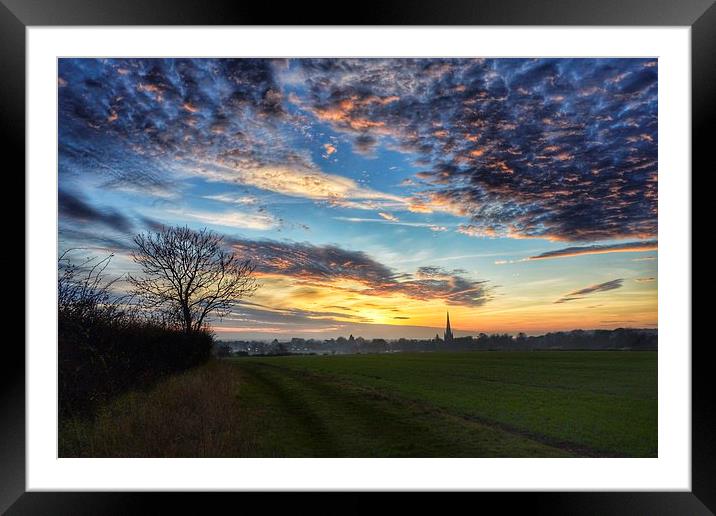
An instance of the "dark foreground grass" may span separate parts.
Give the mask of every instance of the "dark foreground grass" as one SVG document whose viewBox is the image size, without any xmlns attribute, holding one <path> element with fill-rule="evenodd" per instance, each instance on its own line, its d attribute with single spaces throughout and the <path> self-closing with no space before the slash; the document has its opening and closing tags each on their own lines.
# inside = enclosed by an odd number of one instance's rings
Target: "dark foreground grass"
<svg viewBox="0 0 716 516">
<path fill-rule="evenodd" d="M 218 361 L 162 382 L 150 392 L 130 394 L 113 402 L 93 421 L 73 420 L 61 426 L 60 456 L 160 456 L 361 457 L 484 457 L 657 456 L 657 354 L 649 352 L 473 352 L 469 353 L 426 353 L 383 355 L 255 357 Z"/>
<path fill-rule="evenodd" d="M 130 392 L 102 407 L 95 418 L 66 418 L 59 423 L 59 457 L 228 457 L 250 455 L 256 438 L 245 421 L 240 398 L 241 378 L 229 362 L 211 361 L 204 365 L 162 380 L 149 391 Z"/>
</svg>

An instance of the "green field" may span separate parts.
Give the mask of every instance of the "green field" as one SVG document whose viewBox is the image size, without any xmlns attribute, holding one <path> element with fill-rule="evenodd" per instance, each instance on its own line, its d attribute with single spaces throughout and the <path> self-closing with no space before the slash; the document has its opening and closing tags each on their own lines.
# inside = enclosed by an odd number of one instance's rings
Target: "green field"
<svg viewBox="0 0 716 516">
<path fill-rule="evenodd" d="M 148 392 L 127 394 L 111 403 L 92 421 L 74 420 L 63 423 L 60 430 L 60 456 L 242 456 L 289 457 L 535 457 L 606 456 L 655 457 L 657 453 L 657 352 L 579 352 L 489 352 L 314 356 L 246 357 L 217 361 L 161 382 Z"/>
</svg>

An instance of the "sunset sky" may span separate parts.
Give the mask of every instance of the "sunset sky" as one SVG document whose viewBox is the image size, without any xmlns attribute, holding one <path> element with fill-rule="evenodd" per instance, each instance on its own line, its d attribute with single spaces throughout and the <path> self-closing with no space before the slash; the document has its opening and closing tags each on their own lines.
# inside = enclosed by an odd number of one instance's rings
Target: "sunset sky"
<svg viewBox="0 0 716 516">
<path fill-rule="evenodd" d="M 331 337 L 351 334 L 368 338 L 428 337 L 443 329 L 447 309 L 456 335 L 501 332 L 534 334 L 579 328 L 657 327 L 657 61 L 653 59 L 192 59 L 60 59 L 58 65 L 59 139 L 59 248 L 76 248 L 74 256 L 115 254 L 109 275 L 113 277 L 135 270 L 129 255 L 133 235 L 168 225 L 206 227 L 224 235 L 226 244 L 256 264 L 262 287 L 213 327 L 220 338 Z"/>
</svg>

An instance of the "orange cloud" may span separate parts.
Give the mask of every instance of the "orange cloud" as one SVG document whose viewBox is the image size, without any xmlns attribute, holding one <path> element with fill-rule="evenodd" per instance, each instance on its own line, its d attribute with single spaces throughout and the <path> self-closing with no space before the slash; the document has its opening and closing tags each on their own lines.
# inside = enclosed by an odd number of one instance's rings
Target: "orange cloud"
<svg viewBox="0 0 716 516">
<path fill-rule="evenodd" d="M 407 203 L 405 198 L 360 186 L 353 179 L 343 176 L 328 174 L 316 169 L 303 167 L 267 166 L 237 169 L 233 166 L 207 162 L 188 168 L 188 172 L 201 176 L 213 181 L 243 184 L 293 197 L 298 197 L 328 202 L 333 205 L 350 207 L 350 203 L 357 203 L 370 209 L 378 204 L 364 204 L 371 201 L 378 203 L 390 202 L 404 207 Z"/>
<path fill-rule="evenodd" d="M 336 152 L 337 152 L 337 148 L 333 145 L 329 143 L 327 143 L 323 145 L 325 151 L 324 158 L 327 158 Z"/>
<path fill-rule="evenodd" d="M 190 102 L 186 102 L 182 104 L 182 108 L 191 113 L 195 113 L 199 111 L 199 108 L 195 105 Z"/>
<path fill-rule="evenodd" d="M 150 84 L 138 83 L 136 87 L 138 91 L 146 93 L 150 93 L 154 95 L 155 100 L 158 102 L 163 102 L 163 92 L 161 88 L 154 84 Z"/>
</svg>

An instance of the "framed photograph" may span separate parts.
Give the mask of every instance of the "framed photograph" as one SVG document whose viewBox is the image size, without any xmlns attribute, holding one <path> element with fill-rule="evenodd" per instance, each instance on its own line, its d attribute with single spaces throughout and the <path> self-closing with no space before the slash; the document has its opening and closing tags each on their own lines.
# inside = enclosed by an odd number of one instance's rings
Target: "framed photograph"
<svg viewBox="0 0 716 516">
<path fill-rule="evenodd" d="M 130 512 L 138 510 L 138 491 L 356 491 L 529 492 L 518 499 L 496 494 L 503 506 L 526 504 L 545 513 L 710 514 L 715 506 L 709 364 L 691 338 L 691 169 L 706 163 L 704 126 L 712 119 L 716 9 L 711 2 L 541 2 L 385 4 L 374 14 L 359 13 L 345 25 L 290 8 L 277 14 L 260 7 L 178 4 L 2 1 L 2 114 L 9 151 L 25 164 L 26 220 L 26 346 L 5 376 L 1 508 L 11 514 L 35 513 Z"/>
</svg>

